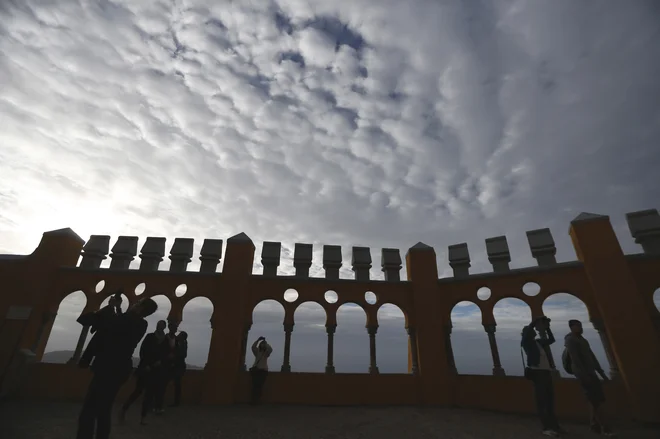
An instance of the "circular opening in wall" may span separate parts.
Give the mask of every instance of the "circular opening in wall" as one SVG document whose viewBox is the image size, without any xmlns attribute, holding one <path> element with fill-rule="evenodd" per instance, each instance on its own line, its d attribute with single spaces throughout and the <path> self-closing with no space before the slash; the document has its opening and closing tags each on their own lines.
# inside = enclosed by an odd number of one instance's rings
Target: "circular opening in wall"
<svg viewBox="0 0 660 439">
<path fill-rule="evenodd" d="M 294 289 L 287 289 L 284 294 L 284 300 L 290 303 L 294 302 L 298 299 L 299 295 L 297 291 Z"/>
<path fill-rule="evenodd" d="M 100 293 L 105 287 L 105 282 L 103 279 L 96 284 L 95 289 L 96 293 Z"/>
<path fill-rule="evenodd" d="M 184 295 L 187 291 L 187 285 L 185 284 L 181 284 L 176 287 L 175 292 L 176 297 L 180 297 Z"/>
<path fill-rule="evenodd" d="M 533 282 L 527 282 L 527 283 L 523 285 L 522 290 L 525 295 L 530 296 L 535 296 L 539 294 L 541 289 L 541 288 L 537 283 Z"/>
<path fill-rule="evenodd" d="M 334 291 L 330 290 L 325 293 L 324 297 L 327 303 L 336 303 L 338 300 L 338 294 Z"/>
<path fill-rule="evenodd" d="M 477 296 L 480 300 L 484 301 L 489 299 L 491 296 L 491 290 L 487 287 L 480 287 L 477 292 Z"/>
<path fill-rule="evenodd" d="M 376 294 L 370 291 L 365 293 L 365 300 L 368 304 L 372 305 L 376 304 L 377 300 L 377 298 Z"/>
<path fill-rule="evenodd" d="M 135 287 L 135 294 L 137 295 L 141 295 L 146 289 L 146 285 L 145 283 L 141 283 Z"/>
</svg>

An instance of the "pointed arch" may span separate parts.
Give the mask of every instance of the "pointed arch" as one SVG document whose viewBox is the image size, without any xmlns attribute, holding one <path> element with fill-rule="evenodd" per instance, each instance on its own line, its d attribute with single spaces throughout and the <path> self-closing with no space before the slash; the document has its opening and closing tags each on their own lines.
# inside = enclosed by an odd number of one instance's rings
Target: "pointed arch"
<svg viewBox="0 0 660 439">
<path fill-rule="evenodd" d="M 520 353 L 520 345 L 522 328 L 530 323 L 532 319 L 531 309 L 527 303 L 520 299 L 507 297 L 499 300 L 495 305 L 493 309 L 493 314 L 496 324 L 496 336 L 499 353 L 502 366 L 508 376 L 520 376 L 524 375 L 524 367 Z"/>
<path fill-rule="evenodd" d="M 377 314 L 378 330 L 376 337 L 377 362 L 380 373 L 408 373 L 408 335 L 406 329 L 406 318 L 404 312 L 395 304 L 385 303 L 379 307 Z"/>
<path fill-rule="evenodd" d="M 481 309 L 474 303 L 470 301 L 463 301 L 458 303 L 452 308 L 451 315 L 451 320 L 452 324 L 450 340 L 457 372 L 460 374 L 483 375 L 492 375 L 492 362 L 488 340 L 482 325 L 482 316 Z"/>
<path fill-rule="evenodd" d="M 211 323 L 211 317 L 214 311 L 213 303 L 207 297 L 196 297 L 185 304 L 182 314 L 182 320 L 178 331 L 185 331 L 188 335 L 188 350 L 186 362 L 192 369 L 203 369 L 208 359 L 210 345 L 212 332 Z"/>
<path fill-rule="evenodd" d="M 365 327 L 367 320 L 366 312 L 360 305 L 353 303 L 344 303 L 337 310 L 336 316 L 337 326 L 334 338 L 334 362 L 336 373 L 368 373 L 370 364 L 369 345 L 369 337 Z"/>
<path fill-rule="evenodd" d="M 87 303 L 87 297 L 83 291 L 79 290 L 69 294 L 63 298 L 58 307 L 56 316 L 45 347 L 44 354 L 41 361 L 47 363 L 66 363 L 73 355 L 82 327 L 76 321 L 84 309 Z"/>
<path fill-rule="evenodd" d="M 324 373 L 326 364 L 327 344 L 326 321 L 327 316 L 324 308 L 316 302 L 305 302 L 296 307 L 294 314 L 294 328 L 292 333 L 290 362 L 292 371 L 297 372 L 311 372 Z"/>
</svg>

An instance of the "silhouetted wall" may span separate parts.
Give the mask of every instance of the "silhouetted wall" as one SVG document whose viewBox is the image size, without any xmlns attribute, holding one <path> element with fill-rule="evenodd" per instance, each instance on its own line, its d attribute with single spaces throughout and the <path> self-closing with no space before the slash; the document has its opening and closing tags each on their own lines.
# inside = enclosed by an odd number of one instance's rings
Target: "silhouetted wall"
<svg viewBox="0 0 660 439">
<path fill-rule="evenodd" d="M 168 319 L 181 322 L 184 305 L 196 297 L 207 297 L 213 305 L 212 332 L 208 361 L 203 371 L 187 371 L 184 400 L 196 404 L 228 404 L 246 402 L 250 378 L 245 370 L 248 331 L 252 323 L 252 311 L 262 300 L 273 299 L 284 305 L 285 357 L 280 371 L 272 371 L 264 393 L 265 402 L 334 405 L 371 404 L 405 404 L 438 405 L 524 413 L 535 412 L 531 384 L 521 377 L 507 377 L 499 361 L 493 305 L 503 298 L 517 298 L 529 305 L 533 316 L 541 316 L 544 299 L 557 292 L 569 292 L 583 301 L 605 347 L 613 380 L 605 385 L 608 396 L 606 410 L 613 416 L 660 423 L 660 315 L 653 302 L 653 293 L 660 285 L 660 216 L 655 209 L 626 215 L 632 235 L 645 251 L 642 255 L 624 255 L 607 216 L 581 214 L 570 224 L 570 234 L 579 260 L 556 264 L 554 241 L 548 229 L 526 232 L 537 267 L 511 270 L 508 245 L 505 236 L 485 239 L 492 273 L 470 275 L 470 257 L 466 244 L 449 246 L 449 261 L 455 276 L 439 280 L 435 250 L 419 242 L 406 253 L 407 281 L 400 281 L 401 258 L 397 249 L 383 249 L 380 258 L 386 281 L 369 280 L 372 257 L 369 247 L 354 247 L 351 263 L 356 279 L 340 279 L 341 249 L 336 246 L 323 246 L 324 278 L 309 278 L 313 246 L 296 243 L 294 258 L 295 276 L 278 276 L 281 243 L 265 242 L 261 253 L 264 275 L 252 274 L 255 247 L 250 239 L 242 233 L 227 240 L 223 271 L 217 272 L 224 242 L 206 239 L 201 251 L 202 264 L 199 272 L 186 271 L 193 254 L 193 240 L 177 238 L 170 251 L 170 271 L 157 271 L 165 253 L 165 238 L 148 238 L 141 250 L 139 269 L 128 269 L 137 254 L 137 237 L 120 237 L 112 249 L 110 268 L 99 268 L 109 252 L 110 237 L 94 235 L 86 243 L 70 229 L 47 232 L 33 254 L 26 256 L 0 256 L 0 371 L 5 381 L 7 366 L 19 349 L 30 349 L 40 360 L 61 301 L 71 292 L 80 290 L 88 297 L 84 312 L 95 311 L 108 296 L 121 287 L 131 304 L 140 298 L 166 294 L 172 304 Z M 492 355 L 494 376 L 458 375 L 451 346 L 451 311 L 457 303 L 470 300 L 480 308 Z M 326 373 L 291 373 L 289 363 L 291 333 L 295 331 L 294 312 L 299 305 L 312 300 L 325 308 L 328 346 Z M 335 374 L 332 351 L 337 309 L 349 301 L 362 307 L 367 315 L 366 328 L 370 342 L 370 374 Z M 29 367 L 28 377 L 19 394 L 26 399 L 82 400 L 90 373 L 74 365 L 36 363 Z M 409 338 L 409 374 L 379 374 L 377 361 L 378 309 L 384 304 L 394 304 L 404 312 Z M 588 408 L 576 380 L 557 378 L 558 414 L 567 417 L 584 416 Z M 537 283 L 541 292 L 531 297 L 522 292 L 524 284 Z M 79 356 L 85 333 L 71 342 Z M 337 302 L 329 303 L 323 295 L 330 290 L 337 292 Z M 477 291 L 486 286 L 491 296 L 478 298 Z M 185 283 L 187 291 L 178 298 L 175 289 Z M 283 295 L 289 288 L 297 290 L 298 298 Z M 138 296 L 134 289 L 143 282 L 147 288 Z M 96 292 L 98 282 L 105 281 L 102 291 Z M 364 294 L 374 292 L 375 303 Z"/>
</svg>

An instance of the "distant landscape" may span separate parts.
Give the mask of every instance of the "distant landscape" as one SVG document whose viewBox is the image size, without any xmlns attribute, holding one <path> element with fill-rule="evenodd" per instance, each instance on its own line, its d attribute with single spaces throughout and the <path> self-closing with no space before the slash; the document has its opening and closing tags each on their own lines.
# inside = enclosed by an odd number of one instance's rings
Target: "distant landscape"
<svg viewBox="0 0 660 439">
<path fill-rule="evenodd" d="M 63 364 L 67 362 L 73 355 L 74 351 L 52 351 L 44 354 L 42 358 L 42 363 L 54 363 Z M 190 370 L 201 370 L 204 368 L 199 366 L 187 364 L 187 368 Z M 136 368 L 139 362 L 139 358 L 133 356 L 133 366 Z"/>
</svg>

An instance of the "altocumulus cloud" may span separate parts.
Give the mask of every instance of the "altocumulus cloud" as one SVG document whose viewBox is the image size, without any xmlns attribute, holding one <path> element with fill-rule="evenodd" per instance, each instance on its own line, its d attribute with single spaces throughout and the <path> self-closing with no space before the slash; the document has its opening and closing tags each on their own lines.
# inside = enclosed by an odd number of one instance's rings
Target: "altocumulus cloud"
<svg viewBox="0 0 660 439">
<path fill-rule="evenodd" d="M 207 238 L 246 232 L 259 248 L 263 240 L 282 240 L 286 258 L 295 242 L 368 246 L 406 249 L 419 240 L 437 248 L 440 272 L 447 275 L 446 245 L 468 241 L 476 271 L 488 270 L 483 238 L 507 234 L 515 268 L 532 264 L 523 231 L 548 226 L 554 231 L 560 261 L 575 259 L 566 233 L 567 223 L 581 211 L 611 214 L 625 251 L 637 251 L 622 222 L 624 212 L 653 207 L 660 194 L 654 176 L 660 164 L 660 9 L 655 1 L 583 2 L 386 0 L 347 1 L 288 0 L 251 2 L 175 1 L 40 2 L 4 1 L 0 7 L 0 252 L 30 253 L 45 230 L 70 226 L 83 237 L 95 234 Z M 338 370 L 366 370 L 364 315 L 359 309 L 342 313 L 337 334 Z M 301 309 L 291 358 L 293 368 L 323 370 L 308 353 L 323 353 L 323 314 L 312 306 Z M 472 347 L 463 357 L 474 372 L 488 373 L 491 365 L 479 316 L 467 305 L 456 312 L 453 337 Z M 529 310 L 512 303 L 499 304 L 498 338 L 504 357 L 516 361 L 515 341 Z M 382 370 L 404 370 L 406 361 L 382 352 L 397 349 L 406 356 L 402 314 L 394 312 L 379 336 L 392 342 L 379 349 Z M 50 347 L 71 350 L 77 327 L 61 320 L 80 311 L 73 298 L 61 310 Z M 254 314 L 257 330 L 270 338 L 283 337 L 279 309 L 265 305 Z M 584 312 L 566 296 L 552 308 L 558 313 Z M 193 320 L 207 321 L 208 307 L 202 304 L 187 311 Z M 190 338 L 208 339 L 208 328 L 195 322 Z M 205 362 L 202 342 L 193 348 L 196 365 Z M 321 271 L 317 253 L 313 274 Z M 279 270 L 290 273 L 290 263 Z"/>
</svg>

